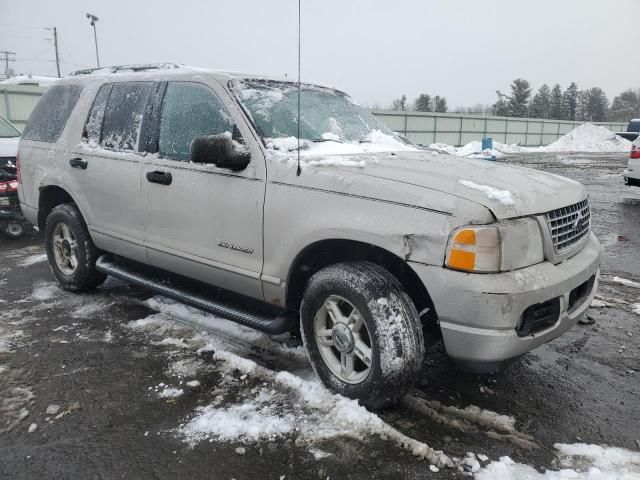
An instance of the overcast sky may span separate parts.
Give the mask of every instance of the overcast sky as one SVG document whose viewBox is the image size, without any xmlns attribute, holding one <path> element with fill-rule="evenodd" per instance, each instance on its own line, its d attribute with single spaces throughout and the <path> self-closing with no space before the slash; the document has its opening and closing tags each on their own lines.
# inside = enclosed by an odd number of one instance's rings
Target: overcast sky
<svg viewBox="0 0 640 480">
<path fill-rule="evenodd" d="M 640 88 L 640 68 L 632 52 L 640 45 L 640 0 L 302 0 L 302 80 L 339 87 L 361 102 L 387 104 L 404 92 L 411 100 L 422 92 L 447 96 L 450 107 L 495 102 L 495 89 L 506 91 L 512 78 L 525 77 L 537 88 L 543 83 L 567 85 L 575 80 L 581 88 L 601 86 L 611 99 L 628 87 Z M 93 34 L 85 14 L 90 11 L 100 18 L 97 24 L 100 59 L 103 65 L 168 61 L 200 66 L 296 77 L 297 0 L 182 0 L 178 1 L 90 0 L 0 0 L 0 50 L 15 51 L 17 60 L 12 66 L 18 73 L 55 74 L 52 33 L 43 28 L 57 26 L 60 38 L 63 74 L 85 66 L 95 66 Z"/>
</svg>

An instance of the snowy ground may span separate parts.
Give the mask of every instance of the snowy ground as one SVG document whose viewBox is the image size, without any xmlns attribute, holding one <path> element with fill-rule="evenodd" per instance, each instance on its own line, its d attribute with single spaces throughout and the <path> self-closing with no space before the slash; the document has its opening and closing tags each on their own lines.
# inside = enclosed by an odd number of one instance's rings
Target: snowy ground
<svg viewBox="0 0 640 480">
<path fill-rule="evenodd" d="M 422 378 L 397 409 L 373 413 L 324 389 L 312 375 L 302 348 L 286 346 L 286 337 L 272 338 L 220 319 L 212 332 L 197 327 L 205 314 L 112 280 L 90 296 L 61 292 L 52 281 L 37 235 L 17 242 L 0 241 L 0 478 L 237 478 L 462 478 L 473 473 L 478 479 L 640 479 L 640 349 L 637 340 L 640 335 L 640 190 L 622 186 L 623 156 L 523 155 L 508 160 L 566 175 L 587 184 L 592 200 L 595 230 L 605 247 L 601 289 L 589 314 L 595 323 L 577 326 L 563 337 L 533 352 L 497 376 L 463 375 L 448 362 L 438 341 L 429 344 Z"/>
</svg>

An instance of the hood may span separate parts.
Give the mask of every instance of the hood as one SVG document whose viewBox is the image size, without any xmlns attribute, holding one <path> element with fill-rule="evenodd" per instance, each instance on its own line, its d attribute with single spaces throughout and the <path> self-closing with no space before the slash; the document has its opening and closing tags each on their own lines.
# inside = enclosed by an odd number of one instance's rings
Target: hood
<svg viewBox="0 0 640 480">
<path fill-rule="evenodd" d="M 20 137 L 15 137 L 11 138 L 0 138 L 0 157 L 15 157 L 17 154 Z"/>
<path fill-rule="evenodd" d="M 321 165 L 325 159 L 338 170 L 372 178 L 411 185 L 445 193 L 478 203 L 489 209 L 497 219 L 503 219 L 540 214 L 584 200 L 587 196 L 586 188 L 580 183 L 567 178 L 532 169 L 491 161 L 476 159 L 469 159 L 431 152 L 397 152 L 393 154 L 370 154 L 327 157 L 315 161 L 315 165 Z M 335 157 L 343 157 L 340 161 Z"/>
</svg>

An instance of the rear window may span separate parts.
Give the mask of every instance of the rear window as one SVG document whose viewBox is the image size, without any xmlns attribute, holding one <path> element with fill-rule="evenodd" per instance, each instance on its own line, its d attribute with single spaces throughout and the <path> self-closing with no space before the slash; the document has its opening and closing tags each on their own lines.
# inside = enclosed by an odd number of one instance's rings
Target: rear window
<svg viewBox="0 0 640 480">
<path fill-rule="evenodd" d="M 147 100 L 154 86 L 154 82 L 127 82 L 123 83 L 114 83 L 104 113 L 104 118 L 102 128 L 101 143 L 104 147 L 119 150 L 137 150 L 141 127 Z"/>
<path fill-rule="evenodd" d="M 23 135 L 23 139 L 52 143 L 56 142 L 62 133 L 72 111 L 76 104 L 82 90 L 82 87 L 78 85 L 56 85 L 48 88 L 34 109 L 24 130 Z"/>
</svg>

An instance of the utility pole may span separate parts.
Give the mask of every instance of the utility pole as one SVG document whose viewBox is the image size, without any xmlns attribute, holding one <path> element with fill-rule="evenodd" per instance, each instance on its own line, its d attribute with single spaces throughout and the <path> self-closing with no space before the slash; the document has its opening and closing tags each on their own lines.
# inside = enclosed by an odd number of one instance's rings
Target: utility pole
<svg viewBox="0 0 640 480">
<path fill-rule="evenodd" d="M 15 57 L 15 52 L 5 51 L 0 51 L 0 56 L 1 56 L 5 57 L 1 60 L 5 62 L 5 78 L 10 78 L 11 74 L 11 70 L 9 68 L 9 62 L 15 62 L 15 58 L 10 58 L 11 54 Z"/>
<path fill-rule="evenodd" d="M 99 19 L 98 17 L 90 13 L 87 13 L 86 16 L 90 21 L 90 24 L 93 28 L 94 34 L 94 38 L 96 54 L 97 67 L 99 68 L 100 66 L 98 50 L 98 46 L 96 28 L 96 23 Z"/>
<path fill-rule="evenodd" d="M 54 25 L 53 30 L 54 40 L 55 56 L 56 60 L 57 74 L 58 78 L 61 78 L 59 57 L 58 44 L 57 29 Z"/>
</svg>

